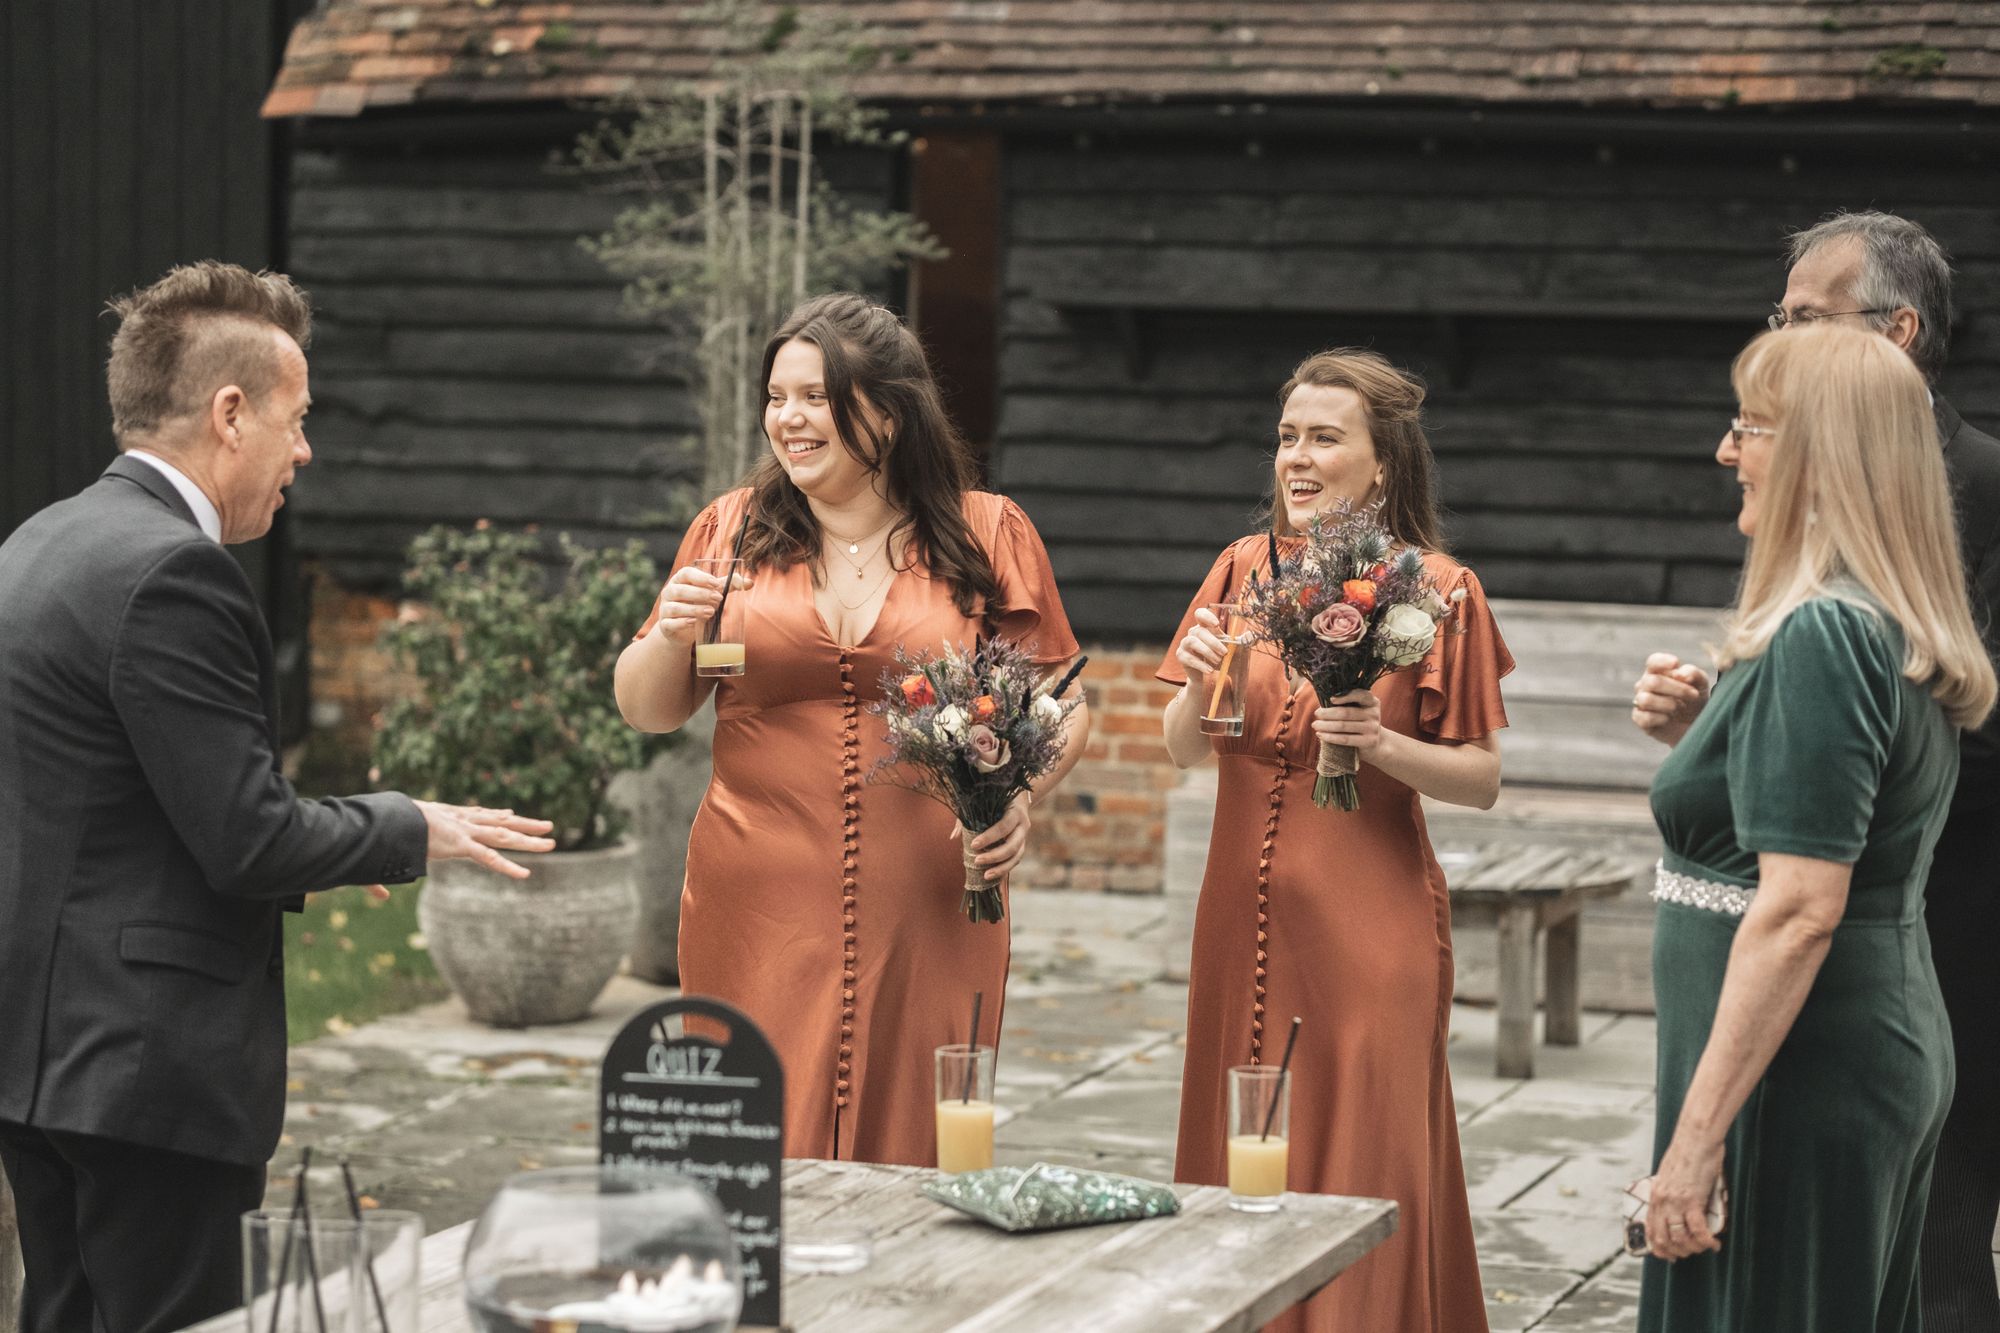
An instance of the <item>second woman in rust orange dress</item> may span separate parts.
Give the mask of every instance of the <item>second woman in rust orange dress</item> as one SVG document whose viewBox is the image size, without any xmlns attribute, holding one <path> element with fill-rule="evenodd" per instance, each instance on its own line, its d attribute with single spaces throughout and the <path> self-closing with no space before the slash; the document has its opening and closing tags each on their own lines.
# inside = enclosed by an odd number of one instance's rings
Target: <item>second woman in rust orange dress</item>
<svg viewBox="0 0 2000 1333">
<path fill-rule="evenodd" d="M 972 490 L 971 454 L 948 420 L 919 342 L 891 312 L 855 295 L 832 295 L 802 304 L 769 341 L 764 358 L 768 452 L 745 487 L 723 494 L 692 523 L 652 617 L 620 660 L 616 690 L 627 721 L 648 731 L 674 731 L 703 703 L 710 682 L 693 676 L 690 651 L 720 600 L 720 585 L 691 562 L 728 553 L 749 510 L 742 557 L 751 575 L 729 597 L 741 600 L 747 671 L 715 685 L 714 773 L 690 833 L 680 936 L 680 974 L 686 992 L 722 998 L 748 1013 L 773 1040 L 786 1071 L 786 1155 L 924 1165 L 935 1163 L 932 1050 L 962 1040 L 974 990 L 985 991 L 982 1041 L 996 1037 L 1009 958 L 1008 925 L 968 923 L 958 907 L 965 879 L 953 815 L 916 793 L 863 780 L 885 747 L 881 721 L 867 713 L 900 644 L 914 654 L 996 632 L 1029 645 L 1037 662 L 1056 670 L 1077 652 L 1041 541 L 1025 514 L 1004 497 Z M 1027 844 L 1029 796 L 972 843 L 991 877 L 1003 883 Z M 1088 721 L 1081 707 L 1072 713 L 1063 763 L 1038 786 L 1044 792 L 1081 756 Z"/>
<path fill-rule="evenodd" d="M 1196 922 L 1176 1173 L 1185 1182 L 1226 1184 L 1225 1073 L 1230 1066 L 1278 1061 L 1292 1016 L 1303 1018 L 1292 1066 L 1289 1189 L 1394 1199 L 1399 1209 L 1395 1235 L 1272 1328 L 1320 1333 L 1482 1333 L 1487 1328 L 1445 1053 L 1454 980 L 1446 883 L 1427 839 L 1419 794 L 1457 804 L 1489 807 L 1497 796 L 1500 768 L 1495 732 L 1505 724 L 1498 681 L 1512 665 L 1472 571 L 1441 554 L 1430 451 L 1420 425 L 1421 385 L 1370 352 L 1330 352 L 1307 359 L 1281 391 L 1272 512 L 1278 534 L 1295 533 L 1338 500 L 1376 504 L 1395 538 L 1426 551 L 1426 567 L 1443 595 L 1466 594 L 1424 660 L 1320 709 L 1308 682 L 1292 683 L 1270 649 L 1250 652 L 1242 736 L 1212 740 L 1198 731 L 1200 704 L 1185 687 L 1167 707 L 1163 724 L 1170 753 L 1182 767 L 1219 755 L 1218 803 Z M 1232 602 L 1253 570 L 1269 575 L 1271 537 L 1263 533 L 1227 547 L 1198 591 L 1158 678 L 1184 687 L 1190 671 L 1215 670 L 1223 653 L 1207 604 Z M 1317 737 L 1355 747 L 1360 756 L 1358 812 L 1313 806 Z"/>
</svg>

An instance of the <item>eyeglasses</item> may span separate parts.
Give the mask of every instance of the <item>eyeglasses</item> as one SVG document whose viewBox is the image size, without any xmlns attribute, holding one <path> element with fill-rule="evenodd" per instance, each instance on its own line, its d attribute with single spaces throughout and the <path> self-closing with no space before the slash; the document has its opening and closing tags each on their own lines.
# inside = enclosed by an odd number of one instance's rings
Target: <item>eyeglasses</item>
<svg viewBox="0 0 2000 1333">
<path fill-rule="evenodd" d="M 1859 315 L 1865 316 L 1892 312 L 1893 308 L 1875 308 L 1838 312 L 1816 312 L 1804 311 L 1789 313 L 1781 308 L 1767 317 L 1767 326 L 1774 331 L 1780 331 L 1795 323 L 1808 323 L 1822 319 Z"/>
<path fill-rule="evenodd" d="M 1734 445 L 1740 448 L 1747 436 L 1775 436 L 1777 432 L 1775 428 L 1747 424 L 1740 418 L 1732 418 L 1730 425 L 1730 434 Z"/>
</svg>

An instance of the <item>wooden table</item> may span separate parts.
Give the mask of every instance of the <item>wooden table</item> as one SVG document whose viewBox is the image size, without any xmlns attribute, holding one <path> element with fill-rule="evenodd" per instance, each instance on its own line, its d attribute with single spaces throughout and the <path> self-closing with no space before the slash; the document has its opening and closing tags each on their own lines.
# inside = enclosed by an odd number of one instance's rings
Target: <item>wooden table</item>
<svg viewBox="0 0 2000 1333">
<path fill-rule="evenodd" d="M 1496 842 L 1456 856 L 1441 851 L 1455 919 L 1498 921 L 1498 965 L 1496 1073 L 1503 1078 L 1532 1078 L 1534 1073 L 1535 960 L 1536 934 L 1546 932 L 1546 1039 L 1549 1044 L 1573 1046 L 1580 1042 L 1581 1011 L 1579 983 L 1581 909 L 1587 901 L 1622 893 L 1645 868 L 1628 855 L 1580 851 L 1568 846 Z"/>
<path fill-rule="evenodd" d="M 1253 1215 L 1231 1211 L 1222 1188 L 1178 1186 L 1183 1211 L 1170 1218 L 1023 1235 L 1004 1234 L 922 1197 L 916 1185 L 932 1173 L 918 1168 L 788 1160 L 785 1175 L 786 1231 L 795 1236 L 815 1230 L 872 1236 L 875 1253 L 868 1267 L 853 1275 L 784 1276 L 786 1326 L 798 1333 L 869 1330 L 1019 1333 L 1023 1330 L 1088 1329 L 1095 1333 L 1206 1333 L 1247 1333 L 1332 1280 L 1395 1230 L 1396 1205 L 1382 1200 L 1291 1194 L 1276 1214 Z M 458 1277 L 470 1222 L 425 1239 L 420 1333 L 470 1333 Z M 243 1333 L 241 1311 L 204 1322 L 185 1333 Z"/>
</svg>

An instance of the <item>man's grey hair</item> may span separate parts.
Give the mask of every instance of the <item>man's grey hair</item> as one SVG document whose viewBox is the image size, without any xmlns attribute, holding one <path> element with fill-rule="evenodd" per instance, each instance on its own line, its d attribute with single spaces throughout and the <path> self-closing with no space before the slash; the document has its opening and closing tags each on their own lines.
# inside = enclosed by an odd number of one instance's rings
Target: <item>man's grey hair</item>
<svg viewBox="0 0 2000 1333">
<path fill-rule="evenodd" d="M 1907 307 L 1917 312 L 1920 327 L 1908 352 L 1926 379 L 1935 382 L 1944 368 L 1948 351 L 1952 316 L 1950 259 L 1940 244 L 1920 223 L 1881 211 L 1839 211 L 1789 237 L 1789 261 L 1792 266 L 1825 244 L 1848 238 L 1860 240 L 1863 260 L 1851 295 L 1859 308 L 1882 311 L 1867 318 L 1878 330 L 1887 327 L 1896 309 Z"/>
</svg>

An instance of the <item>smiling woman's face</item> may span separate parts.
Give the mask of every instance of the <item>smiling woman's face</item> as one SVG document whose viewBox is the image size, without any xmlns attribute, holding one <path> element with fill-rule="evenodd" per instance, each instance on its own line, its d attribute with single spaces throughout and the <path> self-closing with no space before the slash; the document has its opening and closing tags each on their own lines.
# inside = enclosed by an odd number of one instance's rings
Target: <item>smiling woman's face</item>
<svg viewBox="0 0 2000 1333">
<path fill-rule="evenodd" d="M 1737 522 L 1739 532 L 1746 537 L 1755 537 L 1762 501 L 1760 489 L 1768 478 L 1775 435 L 1770 433 L 1745 433 L 1739 439 L 1733 427 L 1723 433 L 1716 452 L 1717 463 L 1735 471 L 1741 491 L 1741 507 Z M 1767 416 L 1739 409 L 1738 420 L 1755 431 L 1769 432 L 1776 423 Z"/>
<path fill-rule="evenodd" d="M 774 455 L 798 489 L 817 500 L 838 504 L 869 488 L 873 477 L 868 468 L 848 450 L 836 427 L 824 380 L 824 358 L 816 343 L 796 338 L 784 344 L 774 356 L 763 423 Z M 873 412 L 864 398 L 860 405 L 864 414 Z"/>
<path fill-rule="evenodd" d="M 1274 466 L 1278 502 L 1290 531 L 1302 532 L 1315 514 L 1328 510 L 1343 497 L 1358 507 L 1378 497 L 1383 475 L 1369 428 L 1364 402 L 1354 389 L 1303 384 L 1290 395 L 1281 413 Z"/>
</svg>

